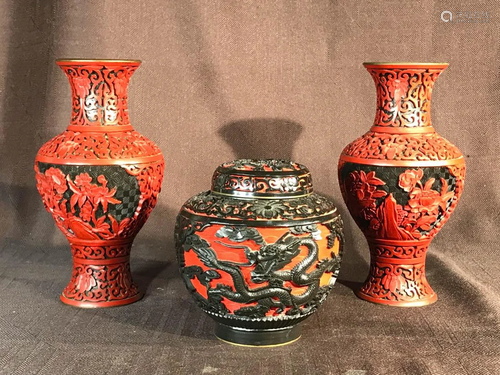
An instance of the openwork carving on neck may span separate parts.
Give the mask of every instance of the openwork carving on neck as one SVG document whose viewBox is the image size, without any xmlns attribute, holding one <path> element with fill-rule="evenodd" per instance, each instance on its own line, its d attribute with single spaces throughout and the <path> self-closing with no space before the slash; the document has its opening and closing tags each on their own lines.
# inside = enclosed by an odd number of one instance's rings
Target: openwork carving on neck
<svg viewBox="0 0 500 375">
<path fill-rule="evenodd" d="M 102 63 L 75 65 L 70 66 L 62 65 L 59 67 L 67 74 L 72 90 L 72 113 L 70 125 L 85 126 L 104 126 L 129 125 L 127 101 L 127 89 L 130 78 L 139 65 L 138 63 L 127 63 L 125 62 L 121 65 L 115 65 L 108 67 Z"/>
<path fill-rule="evenodd" d="M 377 109 L 374 124 L 374 126 L 387 127 L 421 127 L 432 126 L 431 122 L 430 111 L 431 96 L 434 83 L 444 68 L 388 68 L 366 67 L 375 82 L 377 93 Z"/>
</svg>

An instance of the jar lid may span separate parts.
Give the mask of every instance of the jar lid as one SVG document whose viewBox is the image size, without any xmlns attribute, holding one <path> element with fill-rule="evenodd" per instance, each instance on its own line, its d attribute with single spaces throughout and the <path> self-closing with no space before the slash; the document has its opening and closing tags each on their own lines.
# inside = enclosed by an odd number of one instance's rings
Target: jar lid
<svg viewBox="0 0 500 375">
<path fill-rule="evenodd" d="M 212 180 L 212 193 L 219 195 L 225 195 L 238 197 L 279 199 L 283 198 L 306 196 L 313 192 L 312 179 L 310 172 L 305 166 L 291 161 L 285 160 L 266 159 L 262 160 L 248 159 L 239 159 L 234 161 L 222 164 L 215 170 Z"/>
</svg>

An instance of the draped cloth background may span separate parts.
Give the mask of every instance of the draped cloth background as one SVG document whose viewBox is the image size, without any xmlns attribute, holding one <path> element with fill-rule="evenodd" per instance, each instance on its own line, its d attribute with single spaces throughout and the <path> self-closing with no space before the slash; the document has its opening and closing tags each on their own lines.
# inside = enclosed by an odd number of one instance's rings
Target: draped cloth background
<svg viewBox="0 0 500 375">
<path fill-rule="evenodd" d="M 426 0 L 422 1 L 215 1 L 5 0 L 0 3 L 0 357 L 0 374 L 318 374 L 500 374 L 500 263 L 498 259 L 500 227 L 499 151 L 500 133 L 500 3 L 495 0 L 454 2 Z M 316 191 L 334 198 L 346 222 L 346 253 L 338 284 L 320 311 L 303 324 L 303 338 L 293 345 L 269 349 L 252 349 L 226 345 L 213 338 L 213 323 L 193 304 L 178 274 L 172 242 L 174 217 L 185 199 L 207 188 L 216 165 L 237 157 L 289 157 L 308 166 L 313 174 Z M 82 310 L 63 305 L 57 298 L 72 273 L 69 247 L 43 206 L 34 186 L 33 160 L 39 146 L 68 126 L 70 106 L 70 90 L 66 78 L 53 61 L 61 57 L 141 59 L 143 64 L 130 82 L 130 117 L 137 130 L 159 144 L 168 163 L 159 205 L 136 240 L 132 254 L 133 275 L 147 294 L 141 302 L 125 307 L 100 310 Z M 371 78 L 361 65 L 365 61 L 401 61 L 450 62 L 450 66 L 439 78 L 434 89 L 432 117 L 435 128 L 459 147 L 467 158 L 466 190 L 454 215 L 434 241 L 428 257 L 428 278 L 441 299 L 436 304 L 423 308 L 401 309 L 374 305 L 357 299 L 350 290 L 364 280 L 368 270 L 368 250 L 364 239 L 341 202 L 335 169 L 341 148 L 369 129 L 375 112 L 375 90 Z M 488 11 L 490 23 L 464 24 L 442 22 L 440 15 L 443 11 Z"/>
</svg>

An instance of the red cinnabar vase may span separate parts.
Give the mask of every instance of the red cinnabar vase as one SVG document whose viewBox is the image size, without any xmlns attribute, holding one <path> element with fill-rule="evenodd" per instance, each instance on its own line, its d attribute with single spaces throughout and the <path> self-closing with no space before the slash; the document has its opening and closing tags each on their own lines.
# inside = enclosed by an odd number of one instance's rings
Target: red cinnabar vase
<svg viewBox="0 0 500 375">
<path fill-rule="evenodd" d="M 129 121 L 127 102 L 127 87 L 131 76 L 140 65 L 140 61 L 104 60 L 58 60 L 57 63 L 69 78 L 72 91 L 72 110 L 70 124 L 66 131 L 47 142 L 38 152 L 35 162 L 37 187 L 46 208 L 52 215 L 57 225 L 70 242 L 73 258 L 73 273 L 70 281 L 62 293 L 61 300 L 67 304 L 80 307 L 107 307 L 127 304 L 137 301 L 142 296 L 131 276 L 129 259 L 132 242 L 155 206 L 163 177 L 164 161 L 161 151 L 154 143 L 135 131 Z"/>
<path fill-rule="evenodd" d="M 341 154 L 339 164 L 339 180 L 343 197 L 352 216 L 367 238 L 371 256 L 370 274 L 357 294 L 360 298 L 377 303 L 398 306 L 420 306 L 435 302 L 438 298 L 427 281 L 425 273 L 425 257 L 430 242 L 448 219 L 455 208 L 464 188 L 465 166 L 464 158 L 457 147 L 436 133 L 431 123 L 430 112 L 431 94 L 435 80 L 449 64 L 389 63 L 365 63 L 364 65 L 374 79 L 377 91 L 377 108 L 374 124 L 368 132 L 347 146 Z"/>
<path fill-rule="evenodd" d="M 185 203 L 178 215 L 175 234 L 177 251 L 181 274 L 188 289 L 199 306 L 217 322 L 216 334 L 220 339 L 237 344 L 257 346 L 276 345 L 292 342 L 300 337 L 300 328 L 297 324 L 315 312 L 324 300 L 335 282 L 340 266 L 343 242 L 342 221 L 333 203 L 312 191 L 312 178 L 307 168 L 299 164 L 282 160 L 255 160 L 241 159 L 218 166 L 213 176 L 212 189 L 194 196 Z"/>
</svg>

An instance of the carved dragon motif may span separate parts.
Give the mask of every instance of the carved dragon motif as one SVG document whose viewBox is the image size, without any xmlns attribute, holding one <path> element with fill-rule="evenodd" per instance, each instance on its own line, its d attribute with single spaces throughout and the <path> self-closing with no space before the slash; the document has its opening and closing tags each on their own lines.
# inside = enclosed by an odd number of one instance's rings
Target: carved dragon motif
<svg viewBox="0 0 500 375">
<path fill-rule="evenodd" d="M 320 286 L 321 276 L 326 272 L 332 272 L 339 267 L 340 259 L 332 251 L 331 258 L 318 260 L 318 246 L 311 235 L 299 237 L 293 234 L 293 230 L 288 231 L 274 243 L 267 244 L 255 228 L 245 228 L 241 230 L 228 226 L 220 228 L 216 237 L 225 237 L 234 242 L 241 242 L 245 239 L 250 239 L 260 246 L 259 251 L 255 251 L 246 246 L 229 244 L 219 241 L 215 241 L 226 247 L 244 250 L 247 263 L 238 263 L 218 259 L 216 253 L 207 241 L 195 234 L 187 236 L 183 245 L 184 252 L 193 250 L 204 265 L 211 269 L 203 273 L 190 267 L 185 268 L 184 273 L 188 273 L 190 278 L 197 277 L 200 282 L 207 287 L 208 299 L 210 303 L 220 303 L 222 296 L 232 301 L 245 304 L 257 302 L 256 306 L 243 307 L 235 311 L 235 315 L 262 317 L 273 307 L 277 308 L 276 313 L 283 313 L 286 309 L 286 315 L 298 315 L 307 313 L 321 303 L 330 286 Z M 231 276 L 233 285 L 217 284 L 216 288 L 209 285 L 210 280 L 221 277 L 217 270 L 223 271 Z M 268 283 L 264 287 L 250 288 L 246 282 L 241 269 L 244 267 L 254 267 L 250 273 L 252 282 L 258 284 Z M 300 254 L 302 245 L 307 248 L 307 255 L 289 271 L 282 269 Z M 298 287 L 307 287 L 305 291 L 298 295 L 292 293 L 292 288 L 284 286 L 284 282 L 289 282 Z M 310 233 L 318 229 L 313 227 L 305 229 Z M 307 272 L 313 265 L 317 265 L 314 270 Z M 222 307 L 219 311 L 226 310 Z"/>
</svg>

